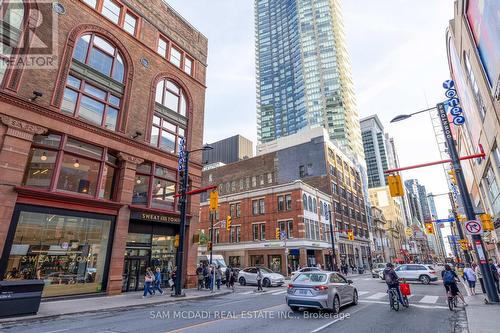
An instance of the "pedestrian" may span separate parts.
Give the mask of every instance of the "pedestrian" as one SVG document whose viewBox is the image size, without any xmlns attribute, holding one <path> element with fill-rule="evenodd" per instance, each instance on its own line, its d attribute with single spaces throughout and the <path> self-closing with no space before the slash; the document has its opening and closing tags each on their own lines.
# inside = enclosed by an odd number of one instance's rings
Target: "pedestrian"
<svg viewBox="0 0 500 333">
<path fill-rule="evenodd" d="M 321 270 L 322 268 L 321 264 L 319 262 L 316 266 L 317 268 Z"/>
<path fill-rule="evenodd" d="M 172 281 L 171 286 L 171 291 L 174 291 L 176 278 L 177 271 L 176 273 L 177 267 L 174 267 L 171 273 L 171 275 L 170 280 Z"/>
<path fill-rule="evenodd" d="M 230 278 L 230 274 L 232 269 L 229 265 L 228 267 L 226 267 L 225 275 L 226 287 L 229 288 L 230 286 L 229 280 Z"/>
<path fill-rule="evenodd" d="M 153 293 L 151 289 L 151 286 L 154 280 L 154 275 L 150 268 L 148 267 L 146 270 L 146 271 L 144 279 L 144 292 L 142 298 L 146 298 L 148 292 L 152 297 Z"/>
<path fill-rule="evenodd" d="M 290 276 L 292 272 L 292 268 L 291 264 L 288 264 L 287 270 L 288 276 Z"/>
<path fill-rule="evenodd" d="M 204 278 L 205 286 L 206 289 L 210 289 L 210 282 L 209 269 L 207 265 L 204 265 L 203 270 L 203 274 Z"/>
<path fill-rule="evenodd" d="M 200 263 L 196 270 L 198 284 L 197 285 L 197 289 L 200 290 L 204 287 L 204 283 L 203 268 L 203 264 Z"/>
<path fill-rule="evenodd" d="M 229 279 L 229 286 L 232 290 L 234 293 L 235 289 L 236 273 L 236 272 L 232 267 L 231 269 Z"/>
<path fill-rule="evenodd" d="M 494 282 L 496 286 L 497 292 L 500 293 L 499 277 L 499 273 L 492 259 L 489 259 L 489 264 L 492 274 Z"/>
<path fill-rule="evenodd" d="M 257 267 L 257 273 L 256 278 L 258 287 L 257 291 L 263 291 L 262 284 L 262 282 L 263 276 L 261 271 L 260 268 Z"/>
<path fill-rule="evenodd" d="M 221 266 L 219 265 L 218 265 L 215 271 L 215 276 L 216 280 L 217 290 L 220 290 L 221 283 L 222 277 L 223 272 L 222 274 Z"/>
<path fill-rule="evenodd" d="M 468 263 L 467 262 L 466 267 L 464 270 L 463 276 L 467 281 L 472 295 L 473 295 L 477 294 L 475 292 L 476 276 L 474 271 Z"/>
<path fill-rule="evenodd" d="M 155 294 L 157 289 L 159 291 L 162 296 L 164 292 L 163 291 L 161 288 L 161 280 L 162 282 L 161 273 L 161 269 L 158 267 L 157 267 L 154 273 L 154 279 L 152 283 L 152 288 L 153 294 Z"/>
<path fill-rule="evenodd" d="M 476 276 L 480 283 L 483 294 L 487 293 L 486 292 L 484 285 L 484 282 L 482 277 L 482 273 L 479 265 L 473 264 Z"/>
</svg>

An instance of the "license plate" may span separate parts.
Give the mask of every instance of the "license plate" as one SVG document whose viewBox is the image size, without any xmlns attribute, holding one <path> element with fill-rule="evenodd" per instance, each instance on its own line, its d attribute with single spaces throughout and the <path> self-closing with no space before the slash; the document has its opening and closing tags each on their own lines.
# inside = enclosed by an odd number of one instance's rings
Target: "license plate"
<svg viewBox="0 0 500 333">
<path fill-rule="evenodd" d="M 298 295 L 308 295 L 309 293 L 309 291 L 304 289 L 299 289 L 295 291 L 295 294 Z"/>
</svg>

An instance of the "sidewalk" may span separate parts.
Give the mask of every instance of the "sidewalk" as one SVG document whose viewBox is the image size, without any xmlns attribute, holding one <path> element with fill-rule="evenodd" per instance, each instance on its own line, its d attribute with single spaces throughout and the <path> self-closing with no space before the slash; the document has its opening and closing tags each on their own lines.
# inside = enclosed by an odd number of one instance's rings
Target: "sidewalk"
<svg viewBox="0 0 500 333">
<path fill-rule="evenodd" d="M 469 332 L 473 333 L 480 332 L 482 333 L 499 332 L 498 322 L 497 320 L 500 315 L 500 304 L 486 304 L 485 299 L 487 299 L 487 295 L 480 292 L 480 286 L 476 286 L 476 290 L 477 294 L 475 296 L 471 296 L 467 286 L 466 289 L 469 296 L 465 296 L 465 299 L 468 304 L 465 308 Z"/>
<path fill-rule="evenodd" d="M 179 301 L 208 298 L 232 293 L 232 290 L 220 287 L 222 289 L 211 294 L 210 290 L 184 289 L 186 297 L 170 297 L 170 289 L 165 289 L 164 295 L 157 295 L 143 299 L 142 296 L 143 292 L 131 292 L 113 296 L 107 296 L 60 300 L 48 301 L 42 301 L 37 315 L 24 316 L 5 318 L 0 318 L 0 328 L 3 323 L 55 317 L 64 315 L 88 313 L 114 309 L 125 308 L 142 307 L 151 304 L 169 303 Z"/>
</svg>

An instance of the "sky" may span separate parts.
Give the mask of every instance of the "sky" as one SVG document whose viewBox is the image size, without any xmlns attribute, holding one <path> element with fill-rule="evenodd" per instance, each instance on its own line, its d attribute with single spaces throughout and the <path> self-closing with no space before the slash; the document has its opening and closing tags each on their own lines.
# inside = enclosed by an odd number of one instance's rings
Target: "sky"
<svg viewBox="0 0 500 333">
<path fill-rule="evenodd" d="M 440 158 L 430 120 L 430 115 L 423 113 L 402 122 L 391 124 L 390 120 L 399 114 L 410 113 L 433 106 L 445 98 L 442 82 L 450 78 L 445 45 L 445 32 L 449 21 L 453 16 L 453 0 L 343 0 L 343 15 L 348 49 L 350 56 L 359 113 L 361 117 L 377 113 L 387 132 L 394 138 L 401 166 L 405 166 L 439 160 Z M 236 134 L 240 134 L 256 142 L 256 102 L 255 79 L 254 18 L 253 0 L 166 0 L 170 5 L 209 39 L 204 142 L 212 142 Z M 439 193 L 448 192 L 445 175 L 441 165 L 401 173 L 404 179 L 416 178 L 426 187 L 428 192 Z M 447 217 L 449 206 L 447 196 L 435 197 L 439 218 Z"/>
</svg>

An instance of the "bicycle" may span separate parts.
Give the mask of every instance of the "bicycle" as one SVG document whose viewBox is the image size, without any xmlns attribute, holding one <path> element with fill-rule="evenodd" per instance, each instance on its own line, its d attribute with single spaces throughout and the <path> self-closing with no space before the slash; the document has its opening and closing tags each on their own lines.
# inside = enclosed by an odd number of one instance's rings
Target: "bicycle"
<svg viewBox="0 0 500 333">
<path fill-rule="evenodd" d="M 400 303 L 398 297 L 398 290 L 395 288 L 390 288 L 388 291 L 390 304 L 390 308 L 396 311 L 399 311 L 399 307 Z M 409 306 L 409 301 L 407 296 L 406 295 L 402 295 L 402 303 L 403 307 L 408 308 Z"/>
<path fill-rule="evenodd" d="M 457 299 L 457 295 L 452 295 L 451 291 L 448 291 L 448 298 L 447 300 L 450 311 L 454 311 L 454 308 L 457 307 L 458 303 Z"/>
</svg>

